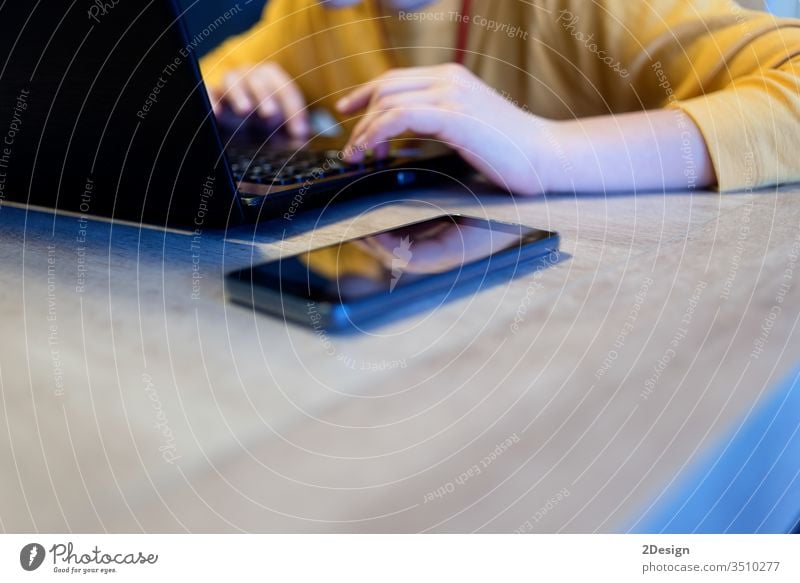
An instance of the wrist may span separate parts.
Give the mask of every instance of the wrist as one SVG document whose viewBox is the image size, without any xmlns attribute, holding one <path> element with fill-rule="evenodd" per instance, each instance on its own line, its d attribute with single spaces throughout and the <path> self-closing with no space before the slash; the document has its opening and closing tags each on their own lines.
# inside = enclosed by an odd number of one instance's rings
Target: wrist
<svg viewBox="0 0 800 583">
<path fill-rule="evenodd" d="M 562 138 L 561 126 L 563 122 L 532 115 L 533 130 L 530 134 L 532 139 L 529 149 L 531 162 L 536 171 L 537 175 L 542 187 L 543 192 L 557 192 L 569 189 L 569 179 L 568 174 L 571 170 L 571 164 L 566 154 L 567 150 Z"/>
</svg>

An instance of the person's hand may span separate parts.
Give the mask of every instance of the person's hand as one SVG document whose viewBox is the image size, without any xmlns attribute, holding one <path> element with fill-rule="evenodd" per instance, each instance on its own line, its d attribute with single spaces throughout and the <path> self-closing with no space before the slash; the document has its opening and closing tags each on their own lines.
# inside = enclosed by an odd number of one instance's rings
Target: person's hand
<svg viewBox="0 0 800 583">
<path fill-rule="evenodd" d="M 306 137 L 310 131 L 305 99 L 299 87 L 278 64 L 270 62 L 264 64 L 228 71 L 224 76 L 221 84 L 208 89 L 215 114 L 220 114 L 223 105 L 228 105 L 237 115 L 245 117 L 254 114 L 266 120 L 272 125 L 285 124 L 290 135 L 301 138 Z"/>
<path fill-rule="evenodd" d="M 389 148 L 388 141 L 407 132 L 434 137 L 452 147 L 475 168 L 497 185 L 520 194 L 537 194 L 547 188 L 541 170 L 548 168 L 546 141 L 543 136 L 547 122 L 516 106 L 482 81 L 463 66 L 448 64 L 436 66 L 392 70 L 353 91 L 338 102 L 337 108 L 341 114 L 353 114 L 363 109 L 364 113 L 354 129 L 344 152 L 350 162 L 361 161 L 366 150 L 373 150 L 376 156 L 385 156 Z"/>
</svg>

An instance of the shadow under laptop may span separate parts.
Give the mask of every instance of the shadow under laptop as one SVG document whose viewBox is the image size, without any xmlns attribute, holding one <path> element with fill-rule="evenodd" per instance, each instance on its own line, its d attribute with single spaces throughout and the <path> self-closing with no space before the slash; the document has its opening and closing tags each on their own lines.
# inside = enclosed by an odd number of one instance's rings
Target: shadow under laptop
<svg viewBox="0 0 800 583">
<path fill-rule="evenodd" d="M 489 205 L 512 205 L 521 203 L 503 192 L 476 194 L 471 185 L 456 184 L 406 190 L 336 198 L 323 205 L 299 209 L 295 214 L 279 216 L 254 223 L 222 228 L 166 228 L 162 226 L 144 224 L 14 203 L 4 203 L 0 209 L 4 227 L 26 246 L 56 244 L 71 262 L 89 263 L 95 271 L 103 269 L 103 264 L 161 264 L 165 273 L 188 266 L 201 266 L 206 275 L 221 277 L 226 272 L 275 258 L 281 251 L 269 246 L 293 239 L 303 240 L 308 245 L 306 234 L 348 221 L 358 222 L 359 218 L 380 210 L 388 210 L 390 214 L 383 221 L 387 227 L 397 226 L 421 215 L 436 215 L 447 214 L 457 208 L 463 212 L 475 208 L 475 215 L 485 214 L 480 208 Z M 542 204 L 541 200 L 526 199 L 523 204 Z M 373 223 L 365 222 L 360 228 L 370 229 Z"/>
<path fill-rule="evenodd" d="M 664 189 L 644 190 L 633 192 L 556 192 L 533 196 L 515 196 L 489 184 L 476 177 L 463 183 L 455 180 L 438 186 L 429 186 L 398 191 L 384 191 L 351 193 L 343 192 L 324 204 L 313 205 L 302 204 L 297 208 L 273 218 L 263 217 L 256 223 L 232 227 L 226 233 L 227 240 L 245 245 L 268 244 L 296 237 L 346 221 L 351 220 L 388 206 L 407 208 L 413 207 L 430 209 L 430 214 L 446 214 L 456 208 L 463 213 L 475 209 L 474 215 L 484 215 L 482 209 L 487 206 L 495 207 L 500 206 L 527 208 L 565 199 L 629 199 L 633 201 L 637 199 L 662 197 L 667 193 Z M 668 191 L 670 195 L 701 196 L 719 196 L 712 192 L 694 192 L 687 190 L 683 192 Z M 748 194 L 748 193 L 726 193 L 727 199 Z"/>
<path fill-rule="evenodd" d="M 268 244 L 290 239 L 364 216 L 387 207 L 425 209 L 431 216 L 451 213 L 456 207 L 462 212 L 467 209 L 476 209 L 475 215 L 483 215 L 482 207 L 499 205 L 542 204 L 545 200 L 530 198 L 522 199 L 513 197 L 502 191 L 486 192 L 486 186 L 468 183 L 410 189 L 405 191 L 389 191 L 352 195 L 344 193 L 321 205 L 303 207 L 294 212 L 288 212 L 273 218 L 262 218 L 256 223 L 229 228 L 226 233 L 227 240 L 243 245 Z"/>
</svg>

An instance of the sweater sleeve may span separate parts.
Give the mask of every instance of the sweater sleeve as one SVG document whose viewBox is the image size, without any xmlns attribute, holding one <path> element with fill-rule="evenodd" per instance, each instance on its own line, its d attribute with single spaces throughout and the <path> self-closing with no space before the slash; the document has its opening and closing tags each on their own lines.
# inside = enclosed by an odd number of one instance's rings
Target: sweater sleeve
<svg viewBox="0 0 800 583">
<path fill-rule="evenodd" d="M 733 79 L 724 89 L 704 95 L 675 102 L 675 106 L 686 112 L 698 126 L 707 144 L 721 191 L 749 190 L 769 185 L 800 181 L 800 58 L 796 57 L 779 67 L 761 69 L 757 67 L 749 74 Z"/>
<path fill-rule="evenodd" d="M 670 0 L 651 0 L 648 7 L 627 8 L 627 13 L 632 19 L 624 23 L 640 43 L 628 44 L 633 88 L 644 100 L 645 106 L 679 108 L 693 120 L 703 135 L 716 173 L 718 189 L 722 191 L 744 190 L 800 180 L 800 20 L 778 19 L 764 12 L 747 10 L 728 0 L 697 0 L 693 2 Z"/>
<path fill-rule="evenodd" d="M 200 60 L 200 67 L 206 84 L 213 87 L 221 83 L 224 74 L 231 70 L 269 60 L 279 60 L 279 50 L 284 39 L 283 35 L 279 34 L 280 26 L 270 26 L 274 22 L 279 22 L 285 18 L 291 9 L 291 2 L 287 0 L 270 0 L 263 11 L 259 22 L 247 31 L 229 38 Z"/>
</svg>

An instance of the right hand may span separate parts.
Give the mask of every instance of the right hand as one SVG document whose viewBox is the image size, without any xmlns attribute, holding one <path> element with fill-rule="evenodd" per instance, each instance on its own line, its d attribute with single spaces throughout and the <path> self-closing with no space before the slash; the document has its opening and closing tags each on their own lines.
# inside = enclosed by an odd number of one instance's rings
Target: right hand
<svg viewBox="0 0 800 583">
<path fill-rule="evenodd" d="M 279 65 L 273 62 L 268 62 L 260 65 L 250 66 L 226 72 L 220 85 L 208 88 L 209 94 L 215 114 L 220 114 L 223 105 L 228 105 L 238 115 L 246 117 L 254 113 L 272 124 L 279 125 L 286 124 L 286 128 L 292 137 L 303 138 L 309 134 L 310 128 L 305 99 L 299 87 Z"/>
</svg>

